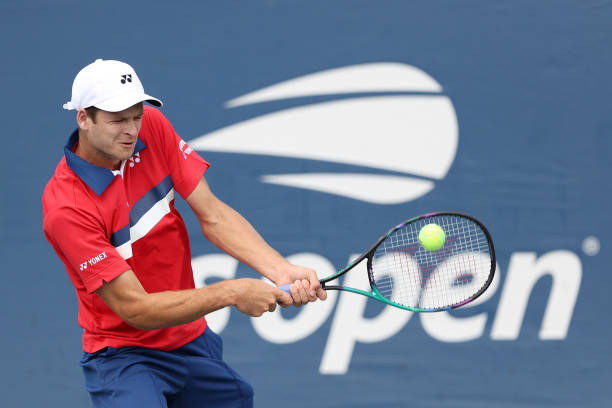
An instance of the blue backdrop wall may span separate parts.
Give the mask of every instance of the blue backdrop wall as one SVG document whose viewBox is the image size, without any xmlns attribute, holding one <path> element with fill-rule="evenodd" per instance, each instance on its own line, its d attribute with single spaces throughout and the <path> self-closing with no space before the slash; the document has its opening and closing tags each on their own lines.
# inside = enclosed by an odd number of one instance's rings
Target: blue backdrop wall
<svg viewBox="0 0 612 408">
<path fill-rule="evenodd" d="M 330 294 L 328 302 L 251 319 L 229 308 L 210 317 L 211 325 L 224 337 L 226 359 L 255 385 L 257 406 L 277 406 L 288 401 L 297 406 L 539 407 L 543 406 L 600 407 L 612 405 L 609 308 L 611 220 L 606 211 L 610 204 L 612 57 L 611 1 L 415 2 L 398 1 L 124 2 L 83 2 L 60 0 L 0 3 L 0 74 L 3 141 L 0 253 L 2 260 L 0 362 L 0 389 L 4 406 L 89 407 L 79 366 L 81 331 L 76 322 L 76 299 L 66 272 L 42 234 L 41 193 L 62 154 L 62 147 L 74 126 L 74 114 L 62 110 L 77 70 L 97 58 L 124 60 L 134 66 L 149 93 L 165 100 L 162 110 L 178 131 L 212 166 L 206 176 L 216 194 L 247 217 L 273 246 L 294 261 L 316 268 L 323 275 L 344 265 L 390 227 L 411 216 L 440 209 L 473 213 L 489 227 L 498 252 L 498 278 L 480 304 L 450 313 L 418 315 L 384 309 L 352 294 Z M 195 219 L 180 199 L 176 200 L 190 230 L 196 282 L 200 286 L 220 278 L 254 276 L 254 271 L 219 252 L 201 236 Z"/>
</svg>

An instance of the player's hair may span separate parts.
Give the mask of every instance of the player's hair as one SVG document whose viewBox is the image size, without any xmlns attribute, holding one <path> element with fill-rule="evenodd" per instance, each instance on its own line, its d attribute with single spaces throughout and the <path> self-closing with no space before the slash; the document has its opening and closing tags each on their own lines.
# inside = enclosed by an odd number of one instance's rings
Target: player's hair
<svg viewBox="0 0 612 408">
<path fill-rule="evenodd" d="M 96 117 L 97 113 L 100 109 L 94 106 L 90 106 L 92 107 L 85 108 L 85 109 L 87 116 L 91 118 L 92 122 L 96 123 Z"/>
</svg>

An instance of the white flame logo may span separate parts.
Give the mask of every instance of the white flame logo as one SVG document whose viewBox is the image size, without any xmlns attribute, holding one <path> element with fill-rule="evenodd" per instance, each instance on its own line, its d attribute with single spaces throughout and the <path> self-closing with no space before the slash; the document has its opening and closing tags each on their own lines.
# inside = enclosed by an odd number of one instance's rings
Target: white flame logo
<svg viewBox="0 0 612 408">
<path fill-rule="evenodd" d="M 409 65 L 394 63 L 372 63 L 339 68 L 315 73 L 273 85 L 228 101 L 227 108 L 269 101 L 308 96 L 340 94 L 360 94 L 393 92 L 397 94 L 353 97 L 286 109 L 241 122 L 204 135 L 188 142 L 196 150 L 266 155 L 325 161 L 376 169 L 377 172 L 273 174 L 261 176 L 262 182 L 313 190 L 379 204 L 397 204 L 418 198 L 433 189 L 436 181 L 445 177 L 455 157 L 458 141 L 458 125 L 453 105 L 438 83 L 423 71 Z"/>
</svg>

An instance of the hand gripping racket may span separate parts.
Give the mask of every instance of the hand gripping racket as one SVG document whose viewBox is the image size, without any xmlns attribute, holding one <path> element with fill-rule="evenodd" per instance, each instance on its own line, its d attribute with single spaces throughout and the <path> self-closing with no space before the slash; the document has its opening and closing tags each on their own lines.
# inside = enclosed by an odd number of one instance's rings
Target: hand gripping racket
<svg viewBox="0 0 612 408">
<path fill-rule="evenodd" d="M 379 238 L 373 246 L 342 270 L 320 280 L 322 288 L 328 290 L 342 290 L 367 296 L 389 305 L 415 312 L 433 312 L 453 309 L 466 304 L 478 298 L 489 286 L 494 276 L 496 263 L 494 248 L 490 234 L 482 223 L 469 215 L 451 212 L 440 212 L 427 214 L 410 219 L 398 225 Z M 354 288 L 327 284 L 349 271 L 366 259 L 367 269 L 371 292 Z M 445 238 L 443 246 L 436 250 L 426 250 L 419 241 L 419 233 L 422 228 L 431 223 L 436 224 L 444 230 Z M 278 287 L 289 293 L 290 284 Z"/>
</svg>

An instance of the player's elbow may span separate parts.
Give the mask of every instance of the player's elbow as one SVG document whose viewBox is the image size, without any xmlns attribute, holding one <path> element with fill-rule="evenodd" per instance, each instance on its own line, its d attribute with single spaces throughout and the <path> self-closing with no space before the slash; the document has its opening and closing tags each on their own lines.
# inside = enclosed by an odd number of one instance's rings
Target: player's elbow
<svg viewBox="0 0 612 408">
<path fill-rule="evenodd" d="M 148 312 L 144 301 L 131 301 L 133 302 L 126 303 L 122 305 L 116 310 L 116 314 L 128 325 L 139 330 L 152 330 L 160 328 L 151 317 Z"/>
<path fill-rule="evenodd" d="M 147 293 L 131 270 L 123 273 L 109 282 L 105 282 L 96 292 L 113 312 L 127 324 L 135 328 L 142 330 L 148 330 L 160 328 L 156 321 L 156 314 L 159 315 L 159 307 L 152 294 Z"/>
<path fill-rule="evenodd" d="M 206 231 L 212 230 L 220 224 L 221 224 L 223 218 L 223 214 L 221 206 L 221 203 L 219 203 L 219 207 L 212 207 L 206 211 L 201 211 L 196 214 L 202 230 L 206 235 Z"/>
<path fill-rule="evenodd" d="M 124 322 L 130 326 L 139 330 L 152 330 L 158 328 L 149 321 L 146 317 L 141 314 L 125 314 L 122 316 L 120 316 Z"/>
</svg>

